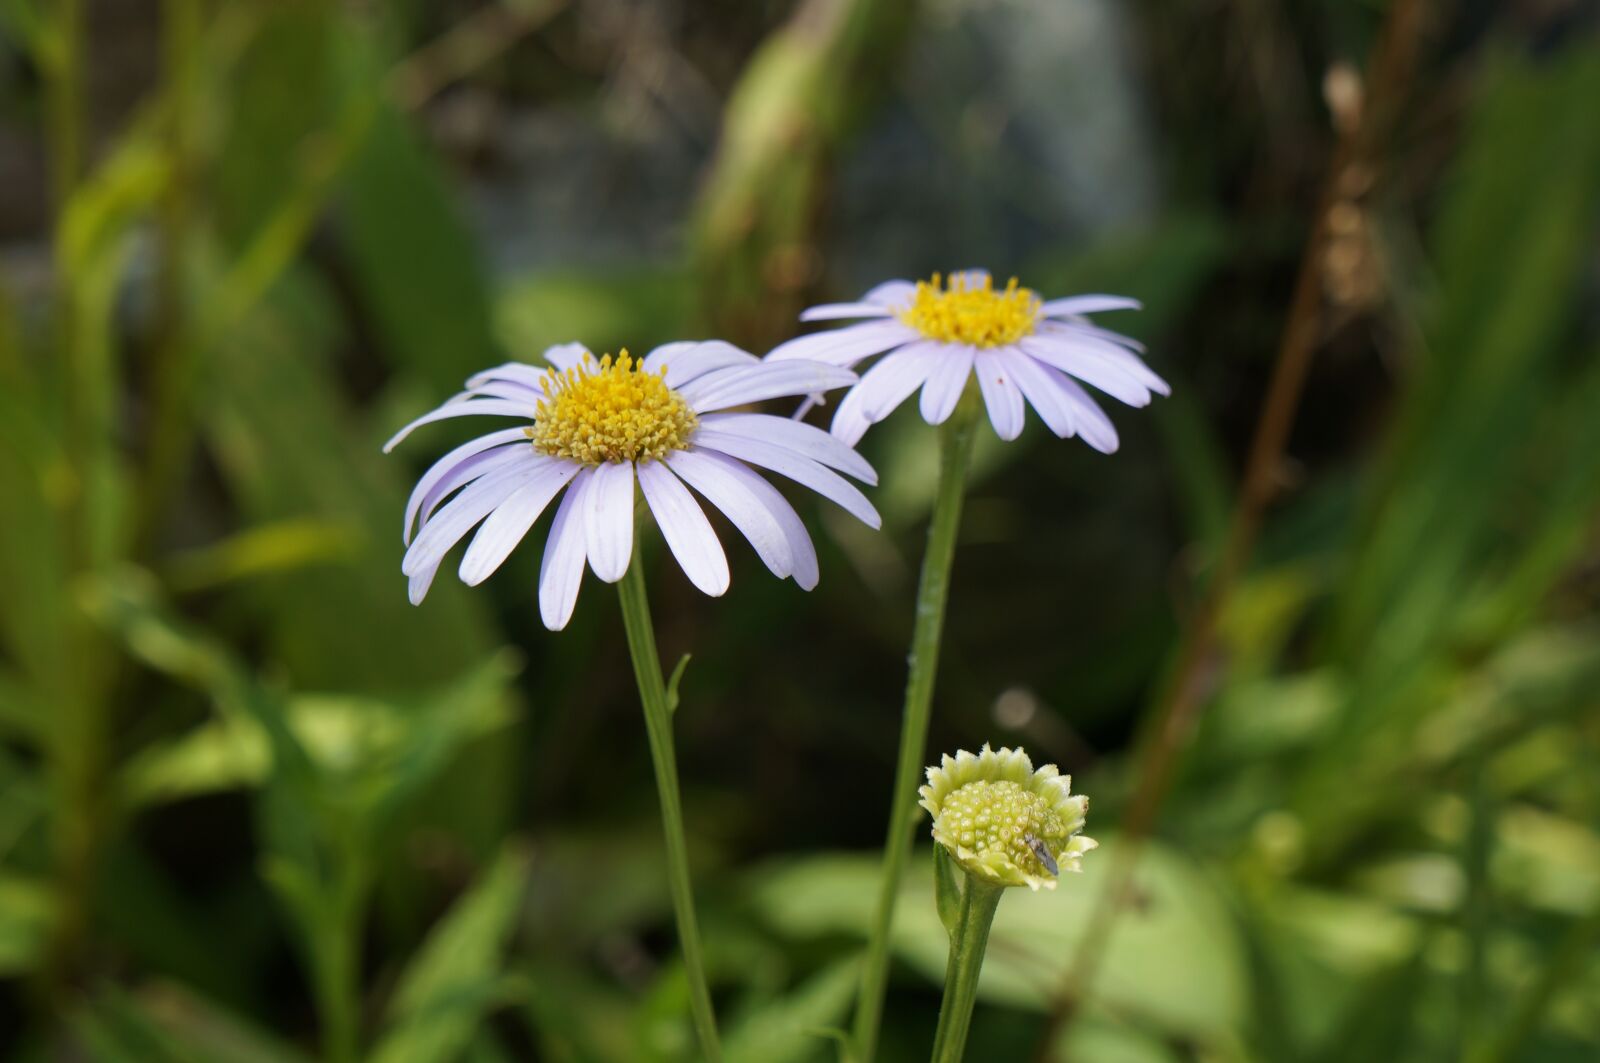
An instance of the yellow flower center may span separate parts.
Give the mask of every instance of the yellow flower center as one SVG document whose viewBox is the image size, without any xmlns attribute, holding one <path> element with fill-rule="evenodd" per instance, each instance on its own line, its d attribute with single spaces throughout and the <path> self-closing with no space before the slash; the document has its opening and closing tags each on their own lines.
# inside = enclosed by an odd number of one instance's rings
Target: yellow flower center
<svg viewBox="0 0 1600 1063">
<path fill-rule="evenodd" d="M 547 389 L 550 397 L 539 402 L 534 425 L 526 431 L 534 447 L 544 453 L 590 465 L 660 459 L 673 451 L 686 449 L 698 419 L 683 398 L 664 383 L 664 372 L 647 372 L 624 348 L 616 359 L 606 354 L 596 366 L 588 359 L 576 367 L 554 373 Z"/>
<path fill-rule="evenodd" d="M 935 827 L 937 833 L 981 857 L 991 852 L 1003 852 L 1014 865 L 1026 873 L 1039 877 L 1054 876 L 1055 871 L 1046 865 L 1040 853 L 1052 861 L 1070 839 L 1066 824 L 1041 796 L 1012 781 L 980 781 L 966 784 L 947 796 L 942 803 Z"/>
<path fill-rule="evenodd" d="M 1041 303 L 1033 291 L 1019 286 L 1017 279 L 1013 277 L 1002 291 L 994 291 L 992 279 L 985 276 L 980 285 L 969 285 L 964 277 L 951 277 L 947 288 L 941 285 L 941 275 L 936 273 L 929 282 L 918 281 L 911 306 L 897 314 L 899 319 L 929 339 L 986 348 L 1010 344 L 1034 332 Z"/>
</svg>

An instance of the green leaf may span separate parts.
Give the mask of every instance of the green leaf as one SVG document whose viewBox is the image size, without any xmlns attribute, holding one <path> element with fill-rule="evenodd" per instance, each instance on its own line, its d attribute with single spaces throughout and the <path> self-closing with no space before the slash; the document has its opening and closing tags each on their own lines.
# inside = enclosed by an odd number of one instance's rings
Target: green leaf
<svg viewBox="0 0 1600 1063">
<path fill-rule="evenodd" d="M 854 959 L 825 968 L 781 998 L 757 1008 L 729 1027 L 725 1044 L 726 1058 L 732 1063 L 788 1063 L 814 1059 L 822 1039 L 830 1037 L 829 1027 L 838 1023 L 844 1017 L 859 981 L 859 964 Z"/>
<path fill-rule="evenodd" d="M 108 988 L 98 992 L 87 1009 L 99 1044 L 115 1045 L 116 1051 L 95 1058 L 110 1060 L 180 1059 L 197 1063 L 307 1063 L 307 1057 L 212 1002 L 175 983 L 159 982 L 142 986 L 132 993 Z M 154 1055 L 143 1054 L 139 1046 L 156 1046 Z"/>
<path fill-rule="evenodd" d="M 1586 103 L 1600 92 L 1600 55 L 1575 47 L 1560 62 L 1500 62 L 1488 78 L 1438 222 L 1435 255 L 1441 273 L 1419 375 L 1407 394 L 1379 496 L 1341 600 L 1340 632 L 1348 654 L 1364 656 L 1380 668 L 1401 667 L 1446 632 L 1472 565 L 1496 544 L 1499 521 L 1523 474 L 1523 449 L 1506 441 L 1534 437 L 1552 399 L 1560 394 L 1561 331 L 1572 318 L 1600 204 L 1600 132 Z M 1367 712 L 1382 713 L 1382 704 L 1366 704 Z"/>
<path fill-rule="evenodd" d="M 1592 366 L 1577 358 L 1566 340 L 1576 323 L 1600 205 L 1600 133 L 1587 102 L 1600 93 L 1600 53 L 1575 46 L 1562 55 L 1536 60 L 1501 57 L 1489 66 L 1434 229 L 1432 256 L 1438 268 L 1410 382 L 1351 552 L 1342 562 L 1326 652 L 1351 678 L 1334 727 L 1299 774 L 1291 804 L 1323 861 L 1339 861 L 1392 786 L 1396 757 L 1411 747 L 1418 724 L 1446 698 L 1485 641 L 1505 638 L 1529 621 L 1546 588 L 1584 547 L 1574 528 L 1591 525 L 1597 465 L 1591 405 L 1578 428 L 1571 398 L 1595 386 Z"/>
<path fill-rule="evenodd" d="M 285 573 L 250 589 L 251 599 L 265 609 L 277 655 L 304 686 L 380 693 L 448 680 L 481 658 L 491 642 L 480 607 L 452 579 L 439 578 L 422 609 L 403 608 L 406 582 L 399 571 L 405 468 L 396 458 L 386 458 L 353 426 L 327 353 L 326 308 L 315 289 L 305 290 L 306 301 L 284 297 L 250 315 L 220 354 L 207 405 L 207 430 L 247 519 L 260 523 L 315 519 L 362 532 L 341 564 Z M 374 607 L 387 603 L 382 625 L 372 623 Z"/>
<path fill-rule="evenodd" d="M 1060 1060 L 1081 1060 L 1087 1063 L 1176 1063 L 1187 1057 L 1179 1055 L 1161 1040 L 1117 1022 L 1084 1017 L 1075 1021 L 1065 1033 L 1052 1058 Z"/>
<path fill-rule="evenodd" d="M 489 283 L 478 251 L 461 218 L 437 159 L 393 108 L 385 106 L 379 112 L 344 176 L 339 215 L 356 285 L 369 305 L 386 351 L 397 366 L 403 367 L 441 395 L 453 393 L 465 378 L 498 360 L 492 328 Z"/>
<path fill-rule="evenodd" d="M 71 1024 L 90 1059 L 124 1061 L 131 1063 L 203 1063 L 203 1057 L 187 1050 L 143 1012 L 133 1000 L 120 990 L 108 987 L 94 1001 L 74 1015 Z"/>
<path fill-rule="evenodd" d="M 1096 1001 L 1110 1012 L 1137 1016 L 1167 1033 L 1207 1041 L 1220 1041 L 1241 1029 L 1247 990 L 1243 951 L 1234 922 L 1204 873 L 1169 848 L 1146 845 L 1134 879 L 1140 905 L 1123 916 L 1096 984 Z M 1077 946 L 1097 911 L 1095 901 L 1117 856 L 1114 836 L 1083 861 L 1083 875 L 1067 875 L 1055 891 L 1008 890 L 995 920 L 980 989 L 982 999 L 1027 1010 L 1045 1010 L 1064 981 Z M 879 868 L 874 856 L 811 857 L 757 876 L 752 903 L 775 932 L 803 939 L 843 933 L 864 937 L 872 917 Z M 932 859 L 914 859 L 897 905 L 892 944 L 898 955 L 933 985 L 942 984 L 949 939 L 937 913 Z"/>
<path fill-rule="evenodd" d="M 527 879 L 529 857 L 512 846 L 504 851 L 480 881 L 436 927 L 402 976 L 389 1013 L 386 1032 L 372 1056 L 373 1063 L 448 1063 L 469 1045 L 485 1010 L 501 1000 L 502 952 L 513 931 Z"/>
<path fill-rule="evenodd" d="M 333 4 L 270 4 L 257 9 L 260 21 L 242 52 L 228 67 L 228 120 L 219 146 L 212 189 L 218 225 L 225 244 L 234 250 L 256 237 L 301 178 L 314 137 L 335 127 L 337 106 L 332 66 L 339 45 Z"/>
<path fill-rule="evenodd" d="M 166 583 L 176 591 L 191 592 L 213 588 L 235 582 L 348 559 L 364 538 L 351 527 L 315 518 L 279 520 L 250 528 L 208 545 L 174 554 L 161 566 Z"/>
<path fill-rule="evenodd" d="M 35 394 L 7 382 L 0 385 L 0 497 L 5 499 L 5 517 L 0 522 L 0 642 L 17 674 L 12 714 L 22 724 L 21 715 L 36 715 L 25 707 L 29 698 L 65 699 L 71 686 L 68 641 L 74 613 L 68 592 L 66 536 L 59 514 L 61 503 L 76 486 L 47 406 Z M 35 719 L 42 727 L 52 723 L 47 714 Z"/>
<path fill-rule="evenodd" d="M 430 782 L 466 742 L 503 727 L 513 719 L 505 691 L 513 670 L 509 654 L 500 654 L 450 685 L 408 702 L 344 695 L 292 695 L 286 705 L 289 729 L 322 773 L 347 777 L 354 788 L 368 791 L 376 816 L 394 809 Z M 233 714 L 204 723 L 175 738 L 145 747 L 122 771 L 125 802 L 134 807 L 263 784 L 273 764 L 268 735 L 248 717 Z"/>
<path fill-rule="evenodd" d="M 42 700 L 15 675 L 0 667 L 0 733 L 42 744 L 48 730 L 49 715 Z"/>
<path fill-rule="evenodd" d="M 54 62 L 59 36 L 54 26 L 41 15 L 39 0 L 0 0 L 0 26 L 6 27 L 27 50 L 42 68 Z"/>
<path fill-rule="evenodd" d="M 33 971 L 43 956 L 43 950 L 49 938 L 55 915 L 54 895 L 47 884 L 12 875 L 0 875 L 0 977 L 15 977 Z"/>
<path fill-rule="evenodd" d="M 496 330 L 502 345 L 518 360 L 534 360 L 549 345 L 582 336 L 595 352 L 614 352 L 625 346 L 638 351 L 682 335 L 690 327 L 684 310 L 693 300 L 688 276 L 677 269 L 608 269 L 601 272 L 583 273 L 572 271 L 542 273 L 513 280 L 500 295 L 495 308 Z"/>
<path fill-rule="evenodd" d="M 669 676 L 666 686 L 666 700 L 669 713 L 675 713 L 680 703 L 679 688 L 681 681 L 692 655 L 686 653 L 682 655 Z"/>
</svg>

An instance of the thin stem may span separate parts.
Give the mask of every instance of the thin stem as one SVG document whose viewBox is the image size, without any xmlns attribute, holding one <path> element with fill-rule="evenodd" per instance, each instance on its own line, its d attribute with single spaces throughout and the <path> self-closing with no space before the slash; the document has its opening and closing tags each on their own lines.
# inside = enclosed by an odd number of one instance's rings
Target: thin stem
<svg viewBox="0 0 1600 1063">
<path fill-rule="evenodd" d="M 54 31 L 55 49 L 45 66 L 48 75 L 47 96 L 54 206 L 58 214 L 63 211 L 81 179 L 83 166 L 84 112 L 83 96 L 84 44 L 84 17 L 82 0 L 57 0 Z"/>
<path fill-rule="evenodd" d="M 636 556 L 618 587 L 626 634 L 642 703 L 661 807 L 671 893 L 691 996 L 691 1007 L 704 1058 L 711 1063 L 721 1060 L 721 1050 L 704 964 L 690 877 L 669 707 L 648 607 L 642 564 Z"/>
<path fill-rule="evenodd" d="M 155 328 L 148 366 L 150 422 L 148 445 L 135 539 L 142 548 L 155 539 L 160 521 L 187 470 L 195 430 L 193 393 L 198 360 L 193 334 L 191 305 L 186 288 L 186 265 L 194 226 L 193 203 L 198 164 L 195 139 L 199 100 L 198 56 L 201 34 L 201 14 L 199 0 L 165 0 L 163 9 L 166 125 L 165 136 L 172 172 L 161 199 L 158 221 L 161 248 L 155 287 Z"/>
<path fill-rule="evenodd" d="M 944 991 L 931 1059 L 932 1063 L 961 1063 L 975 1003 L 980 973 L 995 912 L 1005 887 L 969 874 L 966 878 L 959 921 L 951 940 Z"/>
<path fill-rule="evenodd" d="M 315 956 L 315 973 L 323 1031 L 323 1057 L 326 1063 L 357 1063 L 360 1057 L 361 974 L 360 969 L 360 938 L 365 919 L 365 899 L 367 890 L 359 856 L 352 845 L 344 855 L 328 924 Z"/>
<path fill-rule="evenodd" d="M 898 893 L 912 839 L 916 789 L 925 761 L 925 748 L 954 551 L 963 501 L 966 475 L 976 431 L 977 411 L 976 395 L 969 390 L 941 431 L 940 477 L 920 579 L 890 819 L 886 840 L 879 897 L 864 962 L 855 1018 L 855 1047 L 859 1061 L 869 1063 L 875 1057 L 888 971 L 890 936 Z"/>
<path fill-rule="evenodd" d="M 1471 819 L 1462 853 L 1462 863 L 1466 886 L 1461 905 L 1461 923 L 1467 945 L 1466 961 L 1461 976 L 1458 1021 L 1458 1058 L 1467 1059 L 1474 1046 L 1484 1043 L 1485 1019 L 1490 998 L 1487 965 L 1488 942 L 1492 919 L 1489 868 L 1494 842 L 1494 802 L 1487 774 L 1487 751 L 1474 750 L 1468 767 Z"/>
<path fill-rule="evenodd" d="M 341 803 L 330 808 L 328 821 L 319 825 L 314 859 L 328 869 L 294 908 L 302 935 L 320 1033 L 322 1063 L 358 1063 L 361 1058 L 361 1017 L 362 1011 L 361 946 L 372 882 L 371 869 L 365 855 L 372 845 L 359 816 L 348 805 Z M 285 759 L 275 765 L 278 772 L 293 772 L 310 766 Z M 304 754 L 296 748 L 290 756 Z"/>
<path fill-rule="evenodd" d="M 71 474 L 68 489 L 61 494 L 60 517 L 67 560 L 73 581 L 96 566 L 97 474 L 109 440 L 109 383 L 116 375 L 100 361 L 101 338 L 92 332 L 80 281 L 68 268 L 69 256 L 64 253 L 67 212 L 84 178 L 86 17 L 82 0 L 57 0 L 51 47 L 43 54 L 56 247 L 56 304 L 54 312 L 58 361 L 62 372 L 65 451 Z M 54 806 L 60 810 L 52 822 L 58 915 L 41 978 L 48 994 L 64 991 L 89 924 L 88 911 L 105 812 L 102 779 L 108 737 L 100 639 L 76 610 L 62 627 L 60 644 L 75 665 L 59 675 L 59 712 L 51 730 L 49 751 Z"/>
</svg>

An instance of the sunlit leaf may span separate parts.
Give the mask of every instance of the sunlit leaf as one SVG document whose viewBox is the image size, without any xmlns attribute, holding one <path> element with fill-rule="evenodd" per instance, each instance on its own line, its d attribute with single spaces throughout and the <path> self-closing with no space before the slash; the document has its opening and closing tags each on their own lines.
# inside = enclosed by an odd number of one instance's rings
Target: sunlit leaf
<svg viewBox="0 0 1600 1063">
<path fill-rule="evenodd" d="M 503 999 L 499 984 L 503 949 L 514 928 L 528 871 L 528 855 L 513 848 L 504 851 L 476 886 L 462 898 L 432 933 L 402 975 L 388 1016 L 389 1029 L 371 1058 L 377 1063 L 448 1063 L 470 1043 L 484 1011 Z"/>
</svg>

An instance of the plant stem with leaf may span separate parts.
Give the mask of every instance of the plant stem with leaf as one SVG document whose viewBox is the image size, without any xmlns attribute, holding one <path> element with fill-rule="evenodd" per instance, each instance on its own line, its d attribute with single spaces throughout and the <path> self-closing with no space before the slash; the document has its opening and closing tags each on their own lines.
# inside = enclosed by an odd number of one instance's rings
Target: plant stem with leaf
<svg viewBox="0 0 1600 1063">
<path fill-rule="evenodd" d="M 640 693 L 661 806 L 669 883 L 690 992 L 692 1014 L 704 1058 L 711 1063 L 719 1063 L 721 1051 L 705 968 L 691 885 L 667 687 L 663 679 L 649 612 L 642 563 L 636 554 L 618 587 L 628 644 Z"/>
<path fill-rule="evenodd" d="M 854 1028 L 855 1047 L 859 1060 L 868 1063 L 875 1057 L 889 963 L 889 941 L 900 884 L 912 841 L 912 826 L 917 814 L 916 790 L 922 770 L 956 539 L 959 527 L 967 471 L 975 438 L 978 408 L 976 392 L 969 390 L 940 431 L 940 474 L 919 585 L 890 821 L 886 840 L 879 896 L 861 979 Z"/>
<path fill-rule="evenodd" d="M 958 1063 L 962 1058 L 975 1002 L 980 973 L 995 912 L 1005 887 L 969 873 L 965 879 L 958 919 L 951 935 L 944 991 L 931 1059 L 933 1063 Z"/>
</svg>

